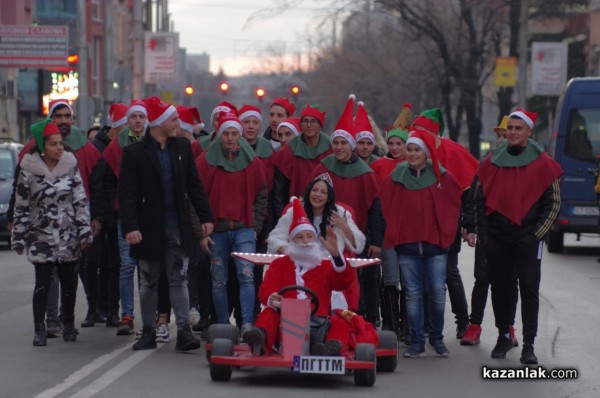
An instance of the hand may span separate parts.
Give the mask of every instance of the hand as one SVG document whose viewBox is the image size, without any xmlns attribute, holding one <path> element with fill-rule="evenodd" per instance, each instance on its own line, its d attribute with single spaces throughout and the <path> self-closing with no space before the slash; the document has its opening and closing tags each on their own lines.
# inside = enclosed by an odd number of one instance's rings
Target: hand
<svg viewBox="0 0 600 398">
<path fill-rule="evenodd" d="M 24 251 L 24 248 L 22 247 L 18 247 L 14 249 L 15 251 L 18 255 L 22 255 Z"/>
<path fill-rule="evenodd" d="M 102 227 L 102 225 L 100 221 L 96 219 L 93 219 L 91 222 L 91 231 L 93 236 L 97 236 L 101 231 Z"/>
<path fill-rule="evenodd" d="M 211 246 L 214 245 L 214 242 L 210 236 L 205 236 L 205 237 L 201 239 L 200 244 L 201 250 L 207 254 L 210 255 L 211 253 Z"/>
<path fill-rule="evenodd" d="M 11 223 L 8 223 L 7 226 L 7 230 L 9 235 L 12 235 L 13 225 L 15 224 Z"/>
<path fill-rule="evenodd" d="M 380 247 L 371 245 L 368 249 L 368 256 L 371 258 L 381 258 L 382 248 Z"/>
<path fill-rule="evenodd" d="M 326 239 L 321 236 L 320 240 L 323 245 L 334 258 L 340 255 L 338 246 L 337 237 L 332 227 L 328 226 L 326 229 Z"/>
<path fill-rule="evenodd" d="M 141 243 L 142 239 L 142 235 L 140 231 L 139 230 L 135 230 L 126 234 L 125 238 L 127 242 L 131 245 L 133 245 Z"/>
<path fill-rule="evenodd" d="M 336 211 L 332 211 L 331 215 L 329 219 L 329 225 L 332 227 L 337 227 L 341 229 L 343 231 L 348 228 L 348 225 L 346 220 L 345 217 L 339 215 Z"/>
<path fill-rule="evenodd" d="M 468 233 L 466 236 L 466 241 L 470 247 L 474 247 L 476 246 L 477 238 L 477 234 L 473 233 Z"/>
<path fill-rule="evenodd" d="M 202 223 L 201 226 L 202 235 L 205 236 L 212 234 L 214 227 L 213 223 Z"/>
<path fill-rule="evenodd" d="M 467 242 L 468 240 L 468 236 L 467 238 L 468 232 L 466 228 L 462 228 L 461 231 L 461 237 L 463 242 Z"/>
<path fill-rule="evenodd" d="M 272 293 L 269 297 L 267 302 L 267 306 L 274 309 L 280 309 L 281 305 L 281 295 L 280 295 L 276 293 Z"/>
</svg>

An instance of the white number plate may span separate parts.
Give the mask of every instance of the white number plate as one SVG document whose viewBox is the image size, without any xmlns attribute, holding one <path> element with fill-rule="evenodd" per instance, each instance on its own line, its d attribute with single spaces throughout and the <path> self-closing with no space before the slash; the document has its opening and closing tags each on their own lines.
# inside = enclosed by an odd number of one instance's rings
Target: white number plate
<svg viewBox="0 0 600 398">
<path fill-rule="evenodd" d="M 294 356 L 293 365 L 294 371 L 301 373 L 326 374 L 337 374 L 341 375 L 345 374 L 345 357 L 335 356 Z"/>
<path fill-rule="evenodd" d="M 574 206 L 572 212 L 573 215 L 580 216 L 596 216 L 600 215 L 600 211 L 599 207 L 581 206 Z"/>
</svg>

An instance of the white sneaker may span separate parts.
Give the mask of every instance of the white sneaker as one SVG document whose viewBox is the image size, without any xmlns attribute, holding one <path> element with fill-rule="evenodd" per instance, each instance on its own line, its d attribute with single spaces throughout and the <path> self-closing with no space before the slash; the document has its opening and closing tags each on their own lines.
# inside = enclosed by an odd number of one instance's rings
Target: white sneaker
<svg viewBox="0 0 600 398">
<path fill-rule="evenodd" d="M 170 340 L 170 336 L 169 329 L 167 324 L 162 324 L 157 327 L 156 332 L 156 342 L 164 343 L 168 343 Z"/>
<path fill-rule="evenodd" d="M 138 340 L 140 339 L 143 333 L 143 329 L 139 329 L 139 330 L 135 332 L 135 339 Z"/>
<path fill-rule="evenodd" d="M 197 326 L 200 320 L 200 315 L 198 311 L 195 307 L 192 307 L 189 311 L 188 320 L 188 324 L 191 326 Z"/>
</svg>

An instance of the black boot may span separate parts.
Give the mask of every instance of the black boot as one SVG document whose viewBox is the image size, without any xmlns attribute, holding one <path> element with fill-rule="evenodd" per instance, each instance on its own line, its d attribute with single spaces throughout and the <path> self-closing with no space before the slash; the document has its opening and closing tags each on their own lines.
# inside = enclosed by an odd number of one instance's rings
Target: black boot
<svg viewBox="0 0 600 398">
<path fill-rule="evenodd" d="M 381 303 L 382 329 L 392 331 L 400 338 L 400 326 L 399 291 L 395 286 L 384 286 L 382 290 Z"/>
<path fill-rule="evenodd" d="M 138 341 L 133 345 L 133 350 L 144 350 L 153 349 L 157 348 L 156 337 L 156 329 L 152 326 L 143 326 L 142 335 Z"/>
<path fill-rule="evenodd" d="M 538 360 L 536 354 L 535 356 L 533 344 L 528 343 L 524 343 L 523 346 L 520 361 L 523 364 L 534 364 L 532 365 L 538 364 Z"/>
<path fill-rule="evenodd" d="M 47 346 L 46 333 L 45 325 L 42 321 L 41 323 L 36 323 L 34 326 L 34 333 L 35 331 L 33 342 L 33 346 Z"/>
<path fill-rule="evenodd" d="M 65 323 L 64 328 L 63 336 L 63 340 L 66 342 L 75 342 L 77 338 L 77 333 L 76 331 L 73 323 Z"/>
<path fill-rule="evenodd" d="M 109 313 L 106 319 L 106 326 L 109 327 L 119 327 L 120 323 L 120 320 L 117 314 L 113 313 Z"/>
<path fill-rule="evenodd" d="M 86 327 L 91 327 L 95 326 L 96 310 L 91 308 L 89 308 L 87 314 L 85 318 L 81 323 L 81 327 L 85 328 Z"/>
<path fill-rule="evenodd" d="M 175 350 L 178 351 L 188 351 L 198 349 L 200 348 L 200 341 L 193 337 L 193 334 L 188 324 L 182 328 L 178 329 L 177 336 L 177 340 Z"/>
<path fill-rule="evenodd" d="M 504 334 L 500 334 L 497 341 L 496 345 L 492 351 L 491 356 L 493 358 L 505 358 L 508 351 L 514 347 L 512 339 L 510 337 L 506 337 Z"/>
</svg>

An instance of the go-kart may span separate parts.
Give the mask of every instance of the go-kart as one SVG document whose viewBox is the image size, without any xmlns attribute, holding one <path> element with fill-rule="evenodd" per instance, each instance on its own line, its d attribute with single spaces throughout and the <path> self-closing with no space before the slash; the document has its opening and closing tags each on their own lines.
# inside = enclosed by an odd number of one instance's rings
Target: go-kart
<svg viewBox="0 0 600 398">
<path fill-rule="evenodd" d="M 311 315 L 317 311 L 319 305 L 318 298 L 313 291 L 303 286 L 288 286 L 277 293 L 282 294 L 289 290 L 301 290 L 311 299 L 295 299 L 282 297 L 281 304 L 280 345 L 278 351 L 260 355 L 260 348 L 241 343 L 238 328 L 233 325 L 212 325 L 207 332 L 206 356 L 210 366 L 210 376 L 213 381 L 230 381 L 234 367 L 265 367 L 288 368 L 300 373 L 331 374 L 342 375 L 352 371 L 356 386 L 372 386 L 375 382 L 377 372 L 392 372 L 396 370 L 398 350 L 396 334 L 390 331 L 379 331 L 379 347 L 369 343 L 358 343 L 354 350 L 340 356 L 318 356 L 310 354 L 310 335 Z"/>
</svg>

